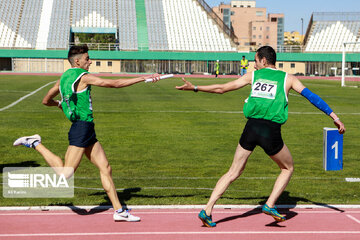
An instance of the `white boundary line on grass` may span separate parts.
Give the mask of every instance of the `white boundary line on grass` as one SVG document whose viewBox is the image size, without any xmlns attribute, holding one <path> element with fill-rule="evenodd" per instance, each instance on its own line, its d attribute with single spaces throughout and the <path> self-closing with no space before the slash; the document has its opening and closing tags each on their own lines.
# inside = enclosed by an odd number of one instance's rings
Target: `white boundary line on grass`
<svg viewBox="0 0 360 240">
<path fill-rule="evenodd" d="M 204 111 L 196 110 L 169 110 L 163 111 L 159 110 L 149 111 L 137 111 L 117 110 L 94 110 L 94 113 L 199 113 L 228 114 L 241 114 L 244 112 L 242 111 L 227 111 L 207 110 L 202 110 Z M 325 114 L 320 111 L 316 111 L 318 112 L 288 112 L 288 114 L 301 115 L 321 115 Z M 337 113 L 337 115 L 360 115 L 360 112 L 344 113 L 339 112 L 341 113 Z M 41 112 L 43 111 L 33 110 L 28 111 L 26 110 L 21 110 L 22 113 L 23 112 L 29 112 L 33 113 L 37 112 Z M 16 112 L 21 111 L 19 110 L 14 110 L 11 112 Z"/>
<path fill-rule="evenodd" d="M 160 111 L 162 110 L 154 111 L 126 111 L 108 110 L 104 111 L 100 110 L 96 111 L 96 110 L 93 112 L 98 113 L 214 113 L 233 114 L 243 114 L 243 111 L 227 111 L 207 110 L 199 111 L 195 110 L 172 110 Z M 288 112 L 288 114 L 301 115 L 323 115 L 324 113 L 320 111 L 316 111 L 318 112 Z M 337 115 L 360 115 L 359 111 L 354 113 L 337 113 Z"/>
<path fill-rule="evenodd" d="M 216 180 L 220 178 L 218 177 L 197 177 L 175 176 L 168 176 L 158 177 L 154 176 L 142 177 L 116 177 L 116 176 L 112 178 L 115 180 L 210 180 L 214 179 Z M 360 178 L 352 178 L 334 177 L 292 177 L 291 180 L 344 180 L 348 181 L 352 179 L 356 179 L 355 180 L 359 179 L 360 181 Z M 241 179 L 250 180 L 266 180 L 277 179 L 277 176 L 252 177 L 248 177 L 244 176 L 245 177 L 241 177 Z M 75 176 L 75 179 L 96 180 L 100 179 L 98 177 L 97 177 Z"/>
<path fill-rule="evenodd" d="M 14 106 L 25 99 L 33 95 L 42 89 L 46 87 L 51 84 L 55 83 L 57 81 L 54 81 L 50 82 L 33 91 L 26 95 L 22 97 L 16 101 L 10 104 L 9 105 L 2 108 L 0 108 L 0 112 L 10 108 Z"/>
<path fill-rule="evenodd" d="M 204 190 L 211 191 L 214 189 L 212 188 L 202 188 L 180 187 L 141 187 L 142 190 Z M 74 189 L 82 189 L 89 190 L 104 191 L 104 189 L 102 188 L 86 187 L 82 187 L 74 186 Z M 230 189 L 226 191 L 233 192 L 259 192 L 261 191 L 253 190 L 232 190 Z M 123 191 L 130 188 L 118 188 L 115 190 L 119 191 Z"/>
</svg>

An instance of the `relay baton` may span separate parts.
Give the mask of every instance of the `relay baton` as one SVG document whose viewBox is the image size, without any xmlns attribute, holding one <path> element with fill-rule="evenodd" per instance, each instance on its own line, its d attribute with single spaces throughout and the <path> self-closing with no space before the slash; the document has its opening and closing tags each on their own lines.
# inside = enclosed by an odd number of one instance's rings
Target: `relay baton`
<svg viewBox="0 0 360 240">
<path fill-rule="evenodd" d="M 160 76 L 160 79 L 164 79 L 174 77 L 174 75 L 173 74 L 170 74 L 166 75 Z M 152 80 L 153 79 L 149 78 L 145 80 L 145 83 L 152 82 Z"/>
</svg>

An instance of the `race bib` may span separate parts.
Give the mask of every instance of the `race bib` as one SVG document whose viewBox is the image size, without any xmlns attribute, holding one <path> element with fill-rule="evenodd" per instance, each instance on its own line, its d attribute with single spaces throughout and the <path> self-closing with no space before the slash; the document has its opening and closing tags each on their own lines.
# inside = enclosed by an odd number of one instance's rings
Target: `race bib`
<svg viewBox="0 0 360 240">
<path fill-rule="evenodd" d="M 258 79 L 252 86 L 252 92 L 251 96 L 254 97 L 270 99 L 275 99 L 276 94 L 277 90 L 277 82 L 263 79 Z"/>
</svg>

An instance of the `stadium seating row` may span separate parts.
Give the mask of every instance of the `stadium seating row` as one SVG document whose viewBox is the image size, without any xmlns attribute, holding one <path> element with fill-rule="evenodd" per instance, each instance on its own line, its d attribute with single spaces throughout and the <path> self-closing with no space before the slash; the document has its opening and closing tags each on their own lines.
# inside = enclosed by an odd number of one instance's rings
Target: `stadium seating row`
<svg viewBox="0 0 360 240">
<path fill-rule="evenodd" d="M 52 14 L 50 20 L 50 30 L 47 42 L 47 49 L 54 49 L 58 48 L 62 49 L 66 49 L 68 45 L 70 36 L 70 32 L 69 28 L 70 24 L 70 14 L 71 0 L 56 0 L 53 5 Z"/>
<path fill-rule="evenodd" d="M 149 50 L 190 51 L 235 51 L 229 38 L 208 15 L 196 0 L 144 0 L 146 12 L 147 30 L 138 29 L 137 20 L 137 0 L 30 0 L 24 1 L 20 0 L 0 1 L 0 11 L 5 14 L 0 14 L 0 47 L 42 49 L 68 49 L 71 27 L 87 29 L 95 28 L 100 29 L 114 28 L 118 29 L 119 50 L 137 50 L 142 47 L 138 42 L 138 35 L 147 33 L 148 46 Z M 141 41 L 145 41 L 142 36 Z"/>
<path fill-rule="evenodd" d="M 360 35 L 359 37 L 360 29 L 360 20 L 358 21 L 318 21 L 313 23 L 312 29 L 312 33 L 310 37 L 306 46 L 305 51 L 310 52 L 341 52 L 343 48 L 343 42 L 360 42 Z M 351 45 L 353 49 L 347 49 L 349 50 L 360 51 L 360 44 L 355 45 Z"/>
<path fill-rule="evenodd" d="M 182 49 L 188 51 L 236 51 L 231 45 L 230 39 L 226 38 L 223 32 L 221 32 L 216 24 L 214 24 L 213 20 L 208 17 L 206 13 L 198 3 L 197 1 L 190 1 L 172 0 L 174 1 L 163 0 L 164 13 L 169 50 L 175 50 Z"/>
<path fill-rule="evenodd" d="M 119 1 L 118 9 L 119 19 L 118 17 L 119 35 L 119 48 L 122 50 L 138 50 L 137 27 L 136 11 L 136 7 L 135 0 L 122 0 L 124 1 Z"/>
<path fill-rule="evenodd" d="M 116 1 L 100 0 L 73 0 L 73 19 L 72 26 L 76 27 L 105 28 L 110 28 L 117 27 L 117 23 L 116 18 L 117 20 L 116 9 Z"/>
<path fill-rule="evenodd" d="M 1 1 L 0 4 L 0 8 L 1 12 L 0 17 L 0 46 L 3 47 L 13 47 L 16 35 L 16 29 L 18 22 L 19 17 L 20 19 L 20 13 L 22 1 L 20 0 L 14 0 L 12 1 Z"/>
<path fill-rule="evenodd" d="M 41 10 L 43 4 L 43 0 L 26 0 L 22 12 L 22 14 L 18 31 L 18 35 L 15 43 L 15 47 L 20 48 L 35 48 L 39 29 L 40 22 Z"/>
</svg>

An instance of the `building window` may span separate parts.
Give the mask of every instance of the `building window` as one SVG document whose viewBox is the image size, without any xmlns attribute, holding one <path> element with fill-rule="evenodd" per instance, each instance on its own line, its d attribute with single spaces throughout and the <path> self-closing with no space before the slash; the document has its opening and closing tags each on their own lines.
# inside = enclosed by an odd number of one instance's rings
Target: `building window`
<svg viewBox="0 0 360 240">
<path fill-rule="evenodd" d="M 261 11 L 256 11 L 256 16 L 263 16 L 263 12 Z"/>
<path fill-rule="evenodd" d="M 256 30 L 256 27 L 253 27 L 253 30 Z"/>
<path fill-rule="evenodd" d="M 244 6 L 245 5 L 240 5 L 240 8 L 243 8 Z"/>
<path fill-rule="evenodd" d="M 266 36 L 266 39 L 269 39 L 269 36 Z"/>
<path fill-rule="evenodd" d="M 107 65 L 109 66 L 107 67 L 112 67 L 112 61 L 108 61 Z"/>
<path fill-rule="evenodd" d="M 101 62 L 100 61 L 96 61 L 96 66 L 101 66 Z"/>
<path fill-rule="evenodd" d="M 270 27 L 266 27 L 266 30 L 269 31 L 270 29 Z"/>
<path fill-rule="evenodd" d="M 295 68 L 295 63 L 291 63 L 291 68 Z"/>
<path fill-rule="evenodd" d="M 279 68 L 283 68 L 283 63 L 279 63 Z"/>
<path fill-rule="evenodd" d="M 256 35 L 253 35 L 253 39 L 256 39 Z"/>
<path fill-rule="evenodd" d="M 262 37 L 262 35 L 259 35 L 259 39 L 263 38 Z"/>
</svg>

